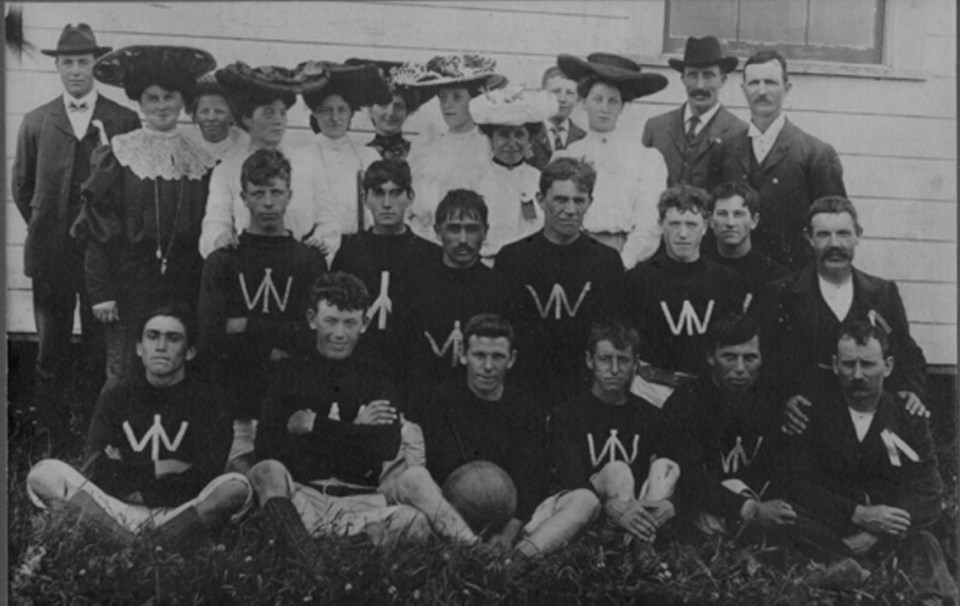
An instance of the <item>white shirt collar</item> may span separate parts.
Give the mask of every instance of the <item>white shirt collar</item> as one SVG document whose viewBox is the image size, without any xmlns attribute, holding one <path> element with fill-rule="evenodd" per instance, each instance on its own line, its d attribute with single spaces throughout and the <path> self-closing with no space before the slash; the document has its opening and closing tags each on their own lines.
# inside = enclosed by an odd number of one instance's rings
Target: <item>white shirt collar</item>
<svg viewBox="0 0 960 606">
<path fill-rule="evenodd" d="M 765 132 L 762 132 L 754 125 L 752 121 L 749 123 L 748 138 L 761 138 L 771 142 L 775 141 L 785 124 L 785 114 L 781 112 L 775 120 L 770 125 Z"/>
<path fill-rule="evenodd" d="M 845 319 L 852 305 L 854 294 L 852 275 L 849 278 L 839 285 L 834 284 L 825 280 L 818 274 L 818 282 L 822 298 L 840 322 Z"/>
<path fill-rule="evenodd" d="M 699 134 L 706 124 L 710 122 L 719 110 L 722 105 L 718 102 L 699 117 L 699 123 L 694 133 Z M 687 130 L 690 118 L 694 115 L 688 102 L 684 104 L 683 120 L 684 132 Z"/>
<path fill-rule="evenodd" d="M 98 97 L 98 93 L 96 88 L 93 88 L 88 94 L 81 98 L 75 98 L 65 91 L 64 91 L 63 96 L 65 107 L 69 108 L 70 103 L 79 104 L 87 103 L 87 108 L 86 112 L 92 112 Z"/>
</svg>

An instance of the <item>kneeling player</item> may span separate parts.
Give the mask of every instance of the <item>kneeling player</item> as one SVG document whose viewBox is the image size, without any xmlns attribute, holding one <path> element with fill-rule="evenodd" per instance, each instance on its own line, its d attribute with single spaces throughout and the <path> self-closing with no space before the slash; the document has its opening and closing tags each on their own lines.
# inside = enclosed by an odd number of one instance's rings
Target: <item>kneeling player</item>
<svg viewBox="0 0 960 606">
<path fill-rule="evenodd" d="M 600 498 L 605 514 L 610 520 L 641 540 L 652 543 L 662 525 L 675 514 L 671 499 L 681 470 L 676 462 L 665 457 L 669 450 L 665 423 L 658 408 L 629 391 L 638 364 L 636 352 L 639 341 L 638 331 L 616 321 L 597 322 L 590 328 L 586 362 L 594 377 L 591 389 L 562 404 L 552 413 L 549 424 L 551 461 L 558 484 L 565 489 L 593 488 Z"/>
<path fill-rule="evenodd" d="M 264 402 L 256 440 L 257 463 L 248 473 L 269 522 L 292 547 L 310 556 L 314 551 L 309 534 L 366 535 L 379 544 L 405 535 L 415 537 L 429 533 L 432 527 L 442 534 L 471 543 L 478 539 L 455 510 L 444 499 L 424 467 L 404 466 L 396 473 L 384 473 L 401 446 L 401 422 L 394 384 L 384 364 L 352 354 L 367 323 L 370 297 L 363 283 L 351 274 L 336 272 L 319 277 L 311 290 L 307 318 L 316 335 L 316 348 L 308 356 L 284 362 Z"/>
<path fill-rule="evenodd" d="M 544 476 L 545 421 L 537 405 L 504 381 L 516 358 L 514 331 L 509 322 L 494 314 L 480 314 L 470 319 L 464 331 L 464 351 L 460 358 L 466 369 L 466 377 L 447 382 L 435 389 L 430 407 L 435 414 L 425 426 L 428 470 L 441 485 L 460 466 L 478 460 L 489 461 L 503 468 L 516 485 L 518 502 L 516 516 L 492 539 L 508 547 L 522 530 L 522 539 L 517 545 L 517 551 L 528 556 L 547 553 L 562 547 L 595 518 L 600 507 L 594 492 L 586 487 L 578 487 L 544 498 L 546 491 Z"/>
<path fill-rule="evenodd" d="M 195 322 L 190 311 L 177 305 L 156 309 L 145 322 L 136 348 L 146 372 L 103 393 L 96 407 L 87 440 L 84 474 L 59 460 L 46 459 L 34 466 L 27 478 L 28 494 L 38 507 L 73 508 L 102 531 L 125 543 L 132 543 L 136 535 L 149 530 L 153 542 L 174 545 L 239 512 L 251 501 L 252 492 L 245 476 L 235 473 L 222 474 L 231 442 L 231 422 L 224 414 L 230 403 L 224 393 L 186 375 L 185 363 L 194 356 Z"/>
</svg>

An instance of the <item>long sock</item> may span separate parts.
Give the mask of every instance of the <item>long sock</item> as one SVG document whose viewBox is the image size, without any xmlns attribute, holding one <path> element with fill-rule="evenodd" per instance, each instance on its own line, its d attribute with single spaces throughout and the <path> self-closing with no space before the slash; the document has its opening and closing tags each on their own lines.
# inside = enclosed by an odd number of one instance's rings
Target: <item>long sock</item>
<svg viewBox="0 0 960 606">
<path fill-rule="evenodd" d="M 271 497 L 262 506 L 262 511 L 275 536 L 286 543 L 288 547 L 299 555 L 304 556 L 307 561 L 314 562 L 319 558 L 319 550 L 310 535 L 307 531 L 299 514 L 291 501 L 283 497 Z"/>
<path fill-rule="evenodd" d="M 121 525 L 98 503 L 85 490 L 78 490 L 73 497 L 67 501 L 67 506 L 80 514 L 81 521 L 91 524 L 109 538 L 125 545 L 131 545 L 135 540 L 135 534 Z"/>
<path fill-rule="evenodd" d="M 195 508 L 191 506 L 156 528 L 151 534 L 148 540 L 150 545 L 159 545 L 169 549 L 189 550 L 195 548 L 207 538 L 207 528 L 200 518 Z"/>
</svg>

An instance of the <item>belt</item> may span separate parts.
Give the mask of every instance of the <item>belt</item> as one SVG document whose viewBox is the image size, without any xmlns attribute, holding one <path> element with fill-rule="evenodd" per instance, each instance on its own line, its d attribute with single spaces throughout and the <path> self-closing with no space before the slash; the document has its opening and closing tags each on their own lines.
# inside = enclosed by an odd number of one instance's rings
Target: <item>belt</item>
<svg viewBox="0 0 960 606">
<path fill-rule="evenodd" d="M 321 485 L 312 485 L 313 488 L 325 495 L 335 497 L 342 497 L 369 494 L 373 494 L 377 491 L 371 487 L 362 487 L 339 484 L 325 484 Z"/>
</svg>

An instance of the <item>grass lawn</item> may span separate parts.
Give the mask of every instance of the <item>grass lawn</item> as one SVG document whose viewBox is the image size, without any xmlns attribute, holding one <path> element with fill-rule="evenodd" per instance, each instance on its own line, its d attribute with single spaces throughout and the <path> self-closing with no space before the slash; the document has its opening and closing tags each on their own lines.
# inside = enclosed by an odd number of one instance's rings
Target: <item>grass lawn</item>
<svg viewBox="0 0 960 606">
<path fill-rule="evenodd" d="M 319 538 L 323 562 L 311 569 L 289 559 L 284 550 L 261 531 L 263 521 L 258 511 L 215 534 L 189 555 L 144 547 L 120 548 L 97 538 L 68 512 L 40 513 L 28 501 L 23 487 L 26 473 L 39 456 L 19 433 L 23 412 L 17 401 L 11 401 L 8 416 L 11 428 L 8 477 L 9 604 L 230 604 L 439 604 L 544 604 L 552 606 L 571 604 L 747 604 L 770 605 L 915 604 L 917 595 L 892 556 L 875 564 L 868 582 L 856 589 L 835 590 L 812 583 L 820 567 L 809 563 L 780 564 L 777 551 L 761 546 L 735 548 L 730 541 L 702 539 L 664 543 L 653 556 L 615 530 L 599 523 L 564 551 L 525 566 L 510 559 L 509 554 L 486 548 L 461 547 L 439 539 L 423 544 L 402 544 L 390 550 L 376 549 L 358 539 Z M 941 471 L 948 488 L 947 510 L 936 530 L 953 571 L 956 567 L 957 488 L 957 451 L 951 417 L 949 423 L 935 426 L 940 446 Z M 70 462 L 77 463 L 79 444 Z"/>
</svg>

